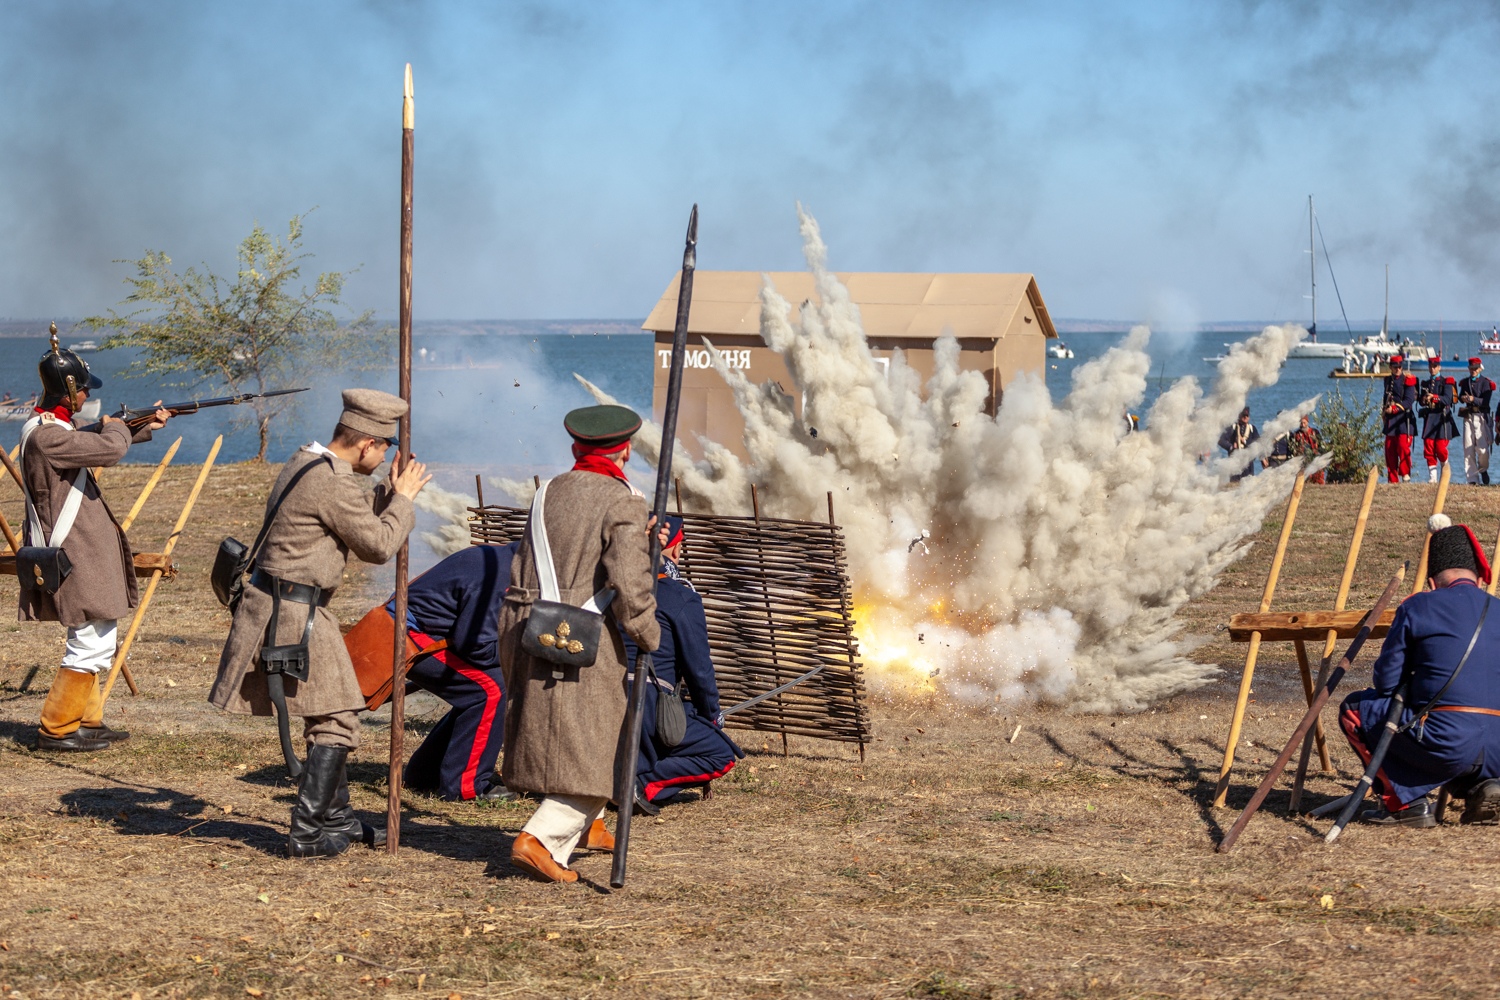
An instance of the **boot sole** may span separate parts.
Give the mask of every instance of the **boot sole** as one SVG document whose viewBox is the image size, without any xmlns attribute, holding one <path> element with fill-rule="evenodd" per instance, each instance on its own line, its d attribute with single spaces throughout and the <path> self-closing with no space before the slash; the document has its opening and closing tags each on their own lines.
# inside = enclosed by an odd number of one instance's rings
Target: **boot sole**
<svg viewBox="0 0 1500 1000">
<path fill-rule="evenodd" d="M 510 860 L 512 865 L 537 880 L 543 882 L 551 884 L 568 884 L 576 881 L 576 872 L 573 879 L 560 879 L 552 876 L 523 858 L 512 855 Z M 562 869 L 567 872 L 571 869 Z"/>
<path fill-rule="evenodd" d="M 37 751 L 52 752 L 70 752 L 74 753 L 97 752 L 110 749 L 113 744 L 108 741 L 91 741 L 87 744 L 63 745 L 59 744 L 49 745 L 39 740 L 35 747 Z"/>
</svg>

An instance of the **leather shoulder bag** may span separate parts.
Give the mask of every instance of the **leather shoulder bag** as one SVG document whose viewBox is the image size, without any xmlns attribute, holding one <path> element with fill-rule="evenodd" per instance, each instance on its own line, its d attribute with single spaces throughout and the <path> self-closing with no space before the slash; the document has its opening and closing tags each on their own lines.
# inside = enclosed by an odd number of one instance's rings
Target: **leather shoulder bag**
<svg viewBox="0 0 1500 1000">
<path fill-rule="evenodd" d="M 531 604 L 521 640 L 522 649 L 533 657 L 553 665 L 552 677 L 560 680 L 564 675 L 562 667 L 589 667 L 596 661 L 604 622 L 603 613 L 616 595 L 612 589 L 606 588 L 593 596 L 581 608 L 562 602 L 544 519 L 544 502 L 550 481 L 541 485 L 533 501 L 528 524 L 532 553 L 538 574 L 541 596 Z"/>
<path fill-rule="evenodd" d="M 63 547 L 79 512 L 84 497 L 83 484 L 89 470 L 82 468 L 75 470 L 68 495 L 50 534 L 44 532 L 29 488 L 23 487 L 26 508 L 28 540 L 39 544 L 24 545 L 16 552 L 16 568 L 19 585 L 23 589 L 55 594 L 71 573 L 72 564 Z M 40 424 L 40 419 L 34 417 L 23 429 L 21 445 L 23 452 L 31 434 Z"/>
</svg>

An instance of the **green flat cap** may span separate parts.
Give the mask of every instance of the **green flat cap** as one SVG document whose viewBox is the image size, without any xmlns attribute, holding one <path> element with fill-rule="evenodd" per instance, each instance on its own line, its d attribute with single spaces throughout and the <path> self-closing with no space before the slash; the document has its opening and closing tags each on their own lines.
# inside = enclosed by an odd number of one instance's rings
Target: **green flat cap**
<svg viewBox="0 0 1500 1000">
<path fill-rule="evenodd" d="M 407 414 L 409 408 L 407 403 L 399 397 L 385 392 L 366 388 L 347 389 L 342 393 L 343 409 L 338 422 L 352 429 L 378 439 L 394 439 L 397 435 L 399 419 Z"/>
<path fill-rule="evenodd" d="M 564 421 L 565 429 L 579 443 L 593 447 L 609 447 L 624 444 L 642 427 L 642 418 L 630 408 L 616 405 L 596 405 L 573 410 L 566 414 Z"/>
</svg>

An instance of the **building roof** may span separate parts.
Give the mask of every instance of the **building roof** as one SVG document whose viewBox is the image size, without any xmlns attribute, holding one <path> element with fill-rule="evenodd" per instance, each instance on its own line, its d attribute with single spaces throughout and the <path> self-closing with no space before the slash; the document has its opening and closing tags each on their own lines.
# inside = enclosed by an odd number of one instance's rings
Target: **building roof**
<svg viewBox="0 0 1500 1000">
<path fill-rule="evenodd" d="M 956 337 L 1004 337 L 1025 300 L 1029 300 L 1047 339 L 1058 336 L 1032 274 L 968 273 L 865 273 L 837 273 L 860 310 L 866 335 L 877 337 L 906 337 L 933 339 L 950 329 Z M 813 276 L 810 272 L 697 271 L 694 278 L 690 333 L 711 335 L 760 335 L 760 294 L 763 277 L 769 277 L 777 291 L 793 305 L 794 320 L 801 303 L 816 296 Z M 679 274 L 674 276 L 642 328 L 654 332 L 671 332 L 675 323 Z"/>
</svg>

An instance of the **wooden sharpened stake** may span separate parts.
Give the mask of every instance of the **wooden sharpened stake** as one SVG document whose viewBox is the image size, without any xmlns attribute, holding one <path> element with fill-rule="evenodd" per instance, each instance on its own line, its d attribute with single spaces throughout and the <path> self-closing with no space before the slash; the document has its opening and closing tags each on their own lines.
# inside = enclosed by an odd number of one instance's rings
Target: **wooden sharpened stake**
<svg viewBox="0 0 1500 1000">
<path fill-rule="evenodd" d="M 130 510 L 120 524 L 121 532 L 127 532 L 150 496 L 176 453 L 182 441 L 180 435 L 169 447 L 144 486 Z"/>
<path fill-rule="evenodd" d="M 1212 805 L 1216 808 L 1224 806 L 1233 762 L 1253 681 L 1254 671 L 1262 639 L 1260 632 L 1254 632 L 1251 636 L 1236 702 L 1233 712 L 1220 775 Z M 1305 476 L 1300 471 L 1294 482 L 1263 594 L 1260 612 L 1269 612 L 1305 483 Z"/>
<path fill-rule="evenodd" d="M 135 637 L 163 574 L 162 569 L 156 569 L 152 574 L 141 597 L 124 640 L 119 645 L 107 679 L 102 687 L 101 702 L 107 702 L 115 681 L 124 666 Z M 163 557 L 169 557 L 178 541 L 216 459 L 222 444 L 223 436 L 219 435 L 213 444 L 163 549 Z"/>
</svg>

